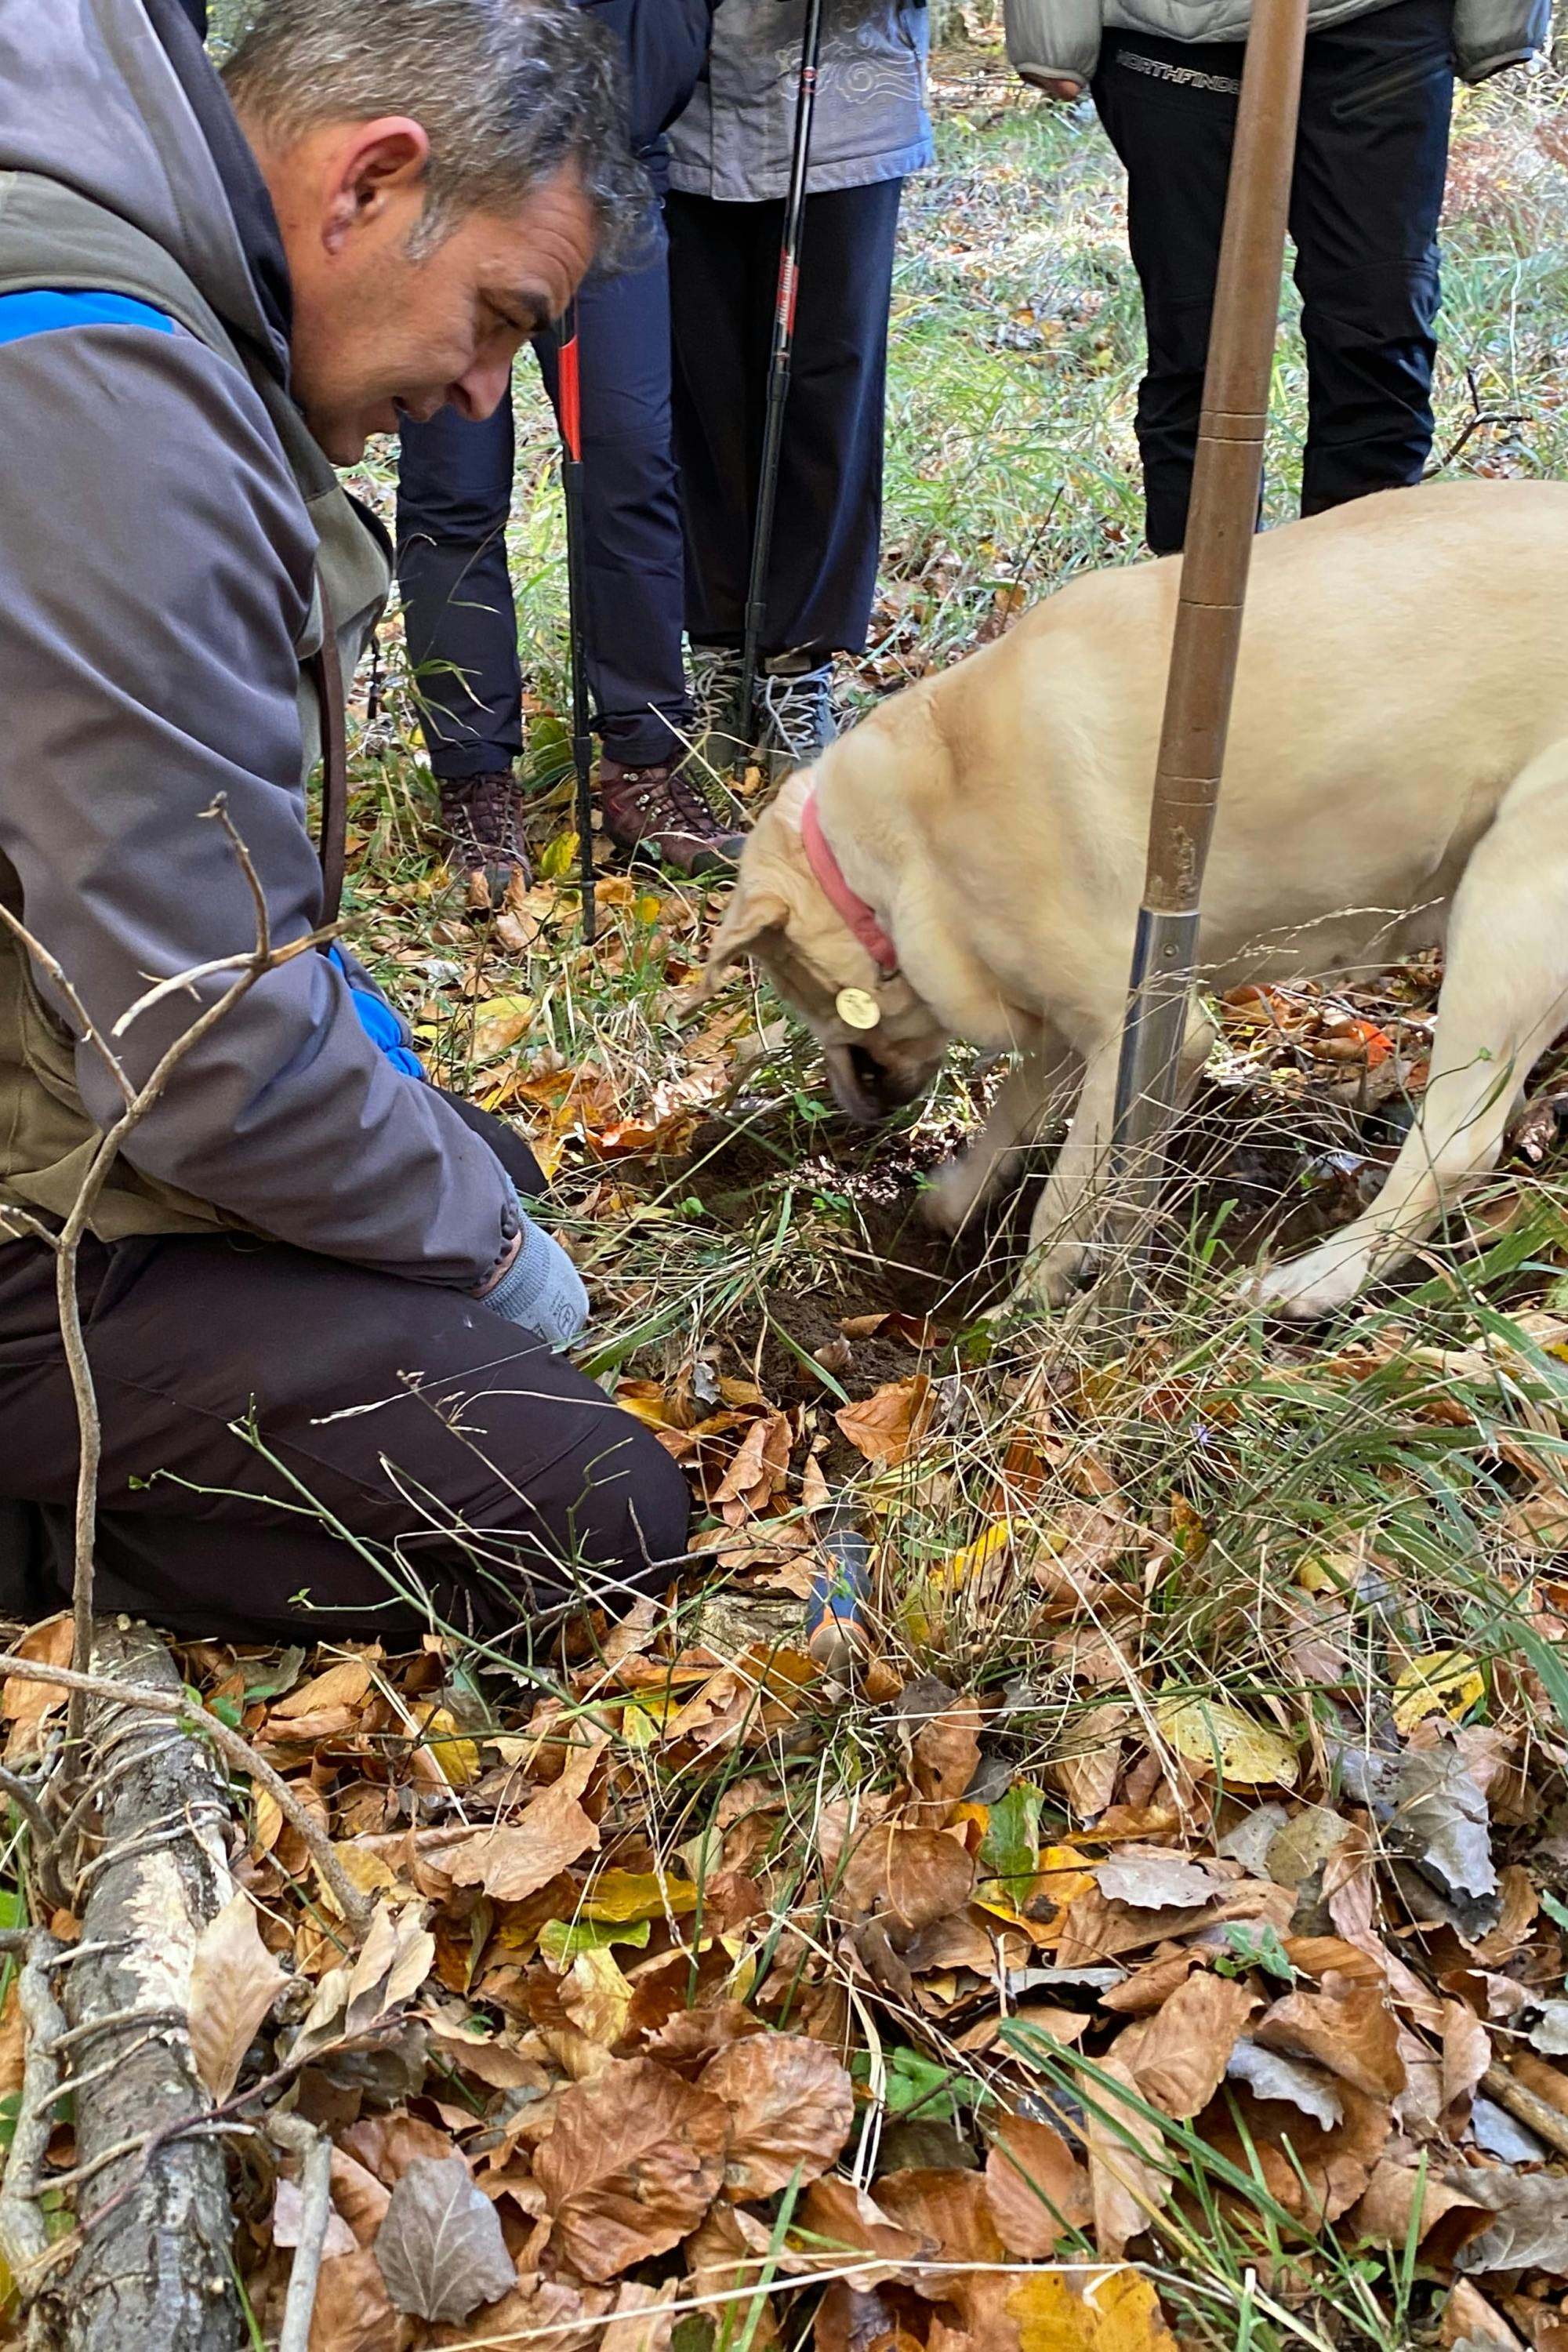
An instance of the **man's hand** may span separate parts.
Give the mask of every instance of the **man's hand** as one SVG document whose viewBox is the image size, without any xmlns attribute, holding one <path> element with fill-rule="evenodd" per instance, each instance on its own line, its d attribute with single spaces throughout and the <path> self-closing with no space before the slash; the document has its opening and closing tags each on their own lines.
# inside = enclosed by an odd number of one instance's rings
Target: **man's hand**
<svg viewBox="0 0 1568 2352">
<path fill-rule="evenodd" d="M 590 1316 L 586 1290 L 568 1254 L 560 1244 L 524 1216 L 520 1233 L 510 1255 L 489 1282 L 475 1294 L 489 1309 L 558 1348 L 571 1345 L 581 1334 Z"/>
</svg>

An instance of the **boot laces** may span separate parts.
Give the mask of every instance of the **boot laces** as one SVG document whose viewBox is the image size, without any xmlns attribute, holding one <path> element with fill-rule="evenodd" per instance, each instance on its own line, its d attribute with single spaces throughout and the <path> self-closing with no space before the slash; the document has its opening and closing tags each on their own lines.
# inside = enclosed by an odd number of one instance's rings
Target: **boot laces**
<svg viewBox="0 0 1568 2352">
<path fill-rule="evenodd" d="M 829 690 L 831 671 L 827 665 L 797 675 L 772 675 L 762 680 L 760 698 L 766 723 L 778 745 L 798 764 L 809 764 L 817 758 L 833 731 Z"/>
<path fill-rule="evenodd" d="M 476 867 L 488 864 L 519 865 L 522 858 L 520 837 L 521 795 L 510 773 L 504 772 L 449 782 L 442 789 L 443 815 L 449 834 L 468 866 Z"/>
</svg>

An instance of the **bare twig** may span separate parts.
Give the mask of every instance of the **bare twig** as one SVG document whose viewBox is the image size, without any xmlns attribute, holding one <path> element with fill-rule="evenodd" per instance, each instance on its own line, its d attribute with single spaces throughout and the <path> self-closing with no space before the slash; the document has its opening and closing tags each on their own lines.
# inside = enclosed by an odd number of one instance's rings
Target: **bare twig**
<svg viewBox="0 0 1568 2352">
<path fill-rule="evenodd" d="M 47 1851 L 54 1843 L 54 1832 L 33 1790 L 18 1776 L 0 1767 L 0 1791 L 14 1803 L 27 1823 L 38 1843 L 40 1853 Z"/>
<path fill-rule="evenodd" d="M 0 2194 L 0 2252 L 26 2295 L 28 2273 L 46 2257 L 49 2246 L 47 2228 L 37 2203 L 38 2176 L 53 2127 L 52 2103 L 60 2087 L 60 2065 L 53 2044 L 66 2023 L 48 1980 L 51 1963 L 60 1948 L 53 1937 L 39 1930 L 35 1935 L 18 1981 L 18 2001 L 26 2028 L 26 2053 L 18 2111 Z"/>
<path fill-rule="evenodd" d="M 370 1924 L 373 1906 L 349 1879 L 324 1830 L 287 1783 L 242 1737 L 215 1717 L 193 1706 L 187 1696 L 8 1654 L 0 1654 L 0 1674 L 60 1687 L 85 1697 L 96 1697 L 176 1720 L 211 1740 L 219 1752 L 269 1793 L 304 1841 L 313 1861 L 353 1934 L 362 1937 Z"/>
<path fill-rule="evenodd" d="M 332 2144 L 328 2135 L 301 2125 L 300 2137 L 309 2137 L 303 2158 L 301 2220 L 287 2294 L 278 2352 L 308 2352 L 325 2239 L 331 2214 L 331 2190 Z M 274 2127 L 284 2121 L 277 2117 Z"/>
<path fill-rule="evenodd" d="M 1483 2075 L 1480 2088 L 1491 2098 L 1562 2156 L 1568 2157 L 1568 2117 L 1518 2080 L 1502 2063 L 1493 2062 Z"/>
</svg>

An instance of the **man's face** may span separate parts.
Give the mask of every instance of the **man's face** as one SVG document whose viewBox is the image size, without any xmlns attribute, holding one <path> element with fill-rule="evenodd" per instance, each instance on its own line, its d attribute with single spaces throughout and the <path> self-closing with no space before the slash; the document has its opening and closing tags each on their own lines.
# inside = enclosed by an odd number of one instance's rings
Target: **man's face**
<svg viewBox="0 0 1568 2352">
<path fill-rule="evenodd" d="M 395 432 L 403 415 L 424 420 L 448 403 L 473 419 L 489 415 L 507 392 L 511 364 L 523 341 L 562 314 L 593 257 L 595 216 L 574 177 L 563 173 L 508 212 L 468 214 L 416 260 L 408 252 L 424 212 L 426 142 L 417 123 L 390 121 L 312 132 L 280 157 L 258 150 L 279 217 L 294 291 L 292 385 L 315 437 L 336 465 L 356 464 L 371 434 Z"/>
</svg>

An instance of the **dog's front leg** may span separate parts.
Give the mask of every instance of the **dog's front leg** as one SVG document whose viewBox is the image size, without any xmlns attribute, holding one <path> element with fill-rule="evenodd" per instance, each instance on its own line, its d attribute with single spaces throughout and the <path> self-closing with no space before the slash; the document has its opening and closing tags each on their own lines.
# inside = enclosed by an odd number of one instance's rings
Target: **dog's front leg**
<svg viewBox="0 0 1568 2352">
<path fill-rule="evenodd" d="M 1078 1107 L 1030 1223 L 1030 1263 L 1021 1288 L 1047 1306 L 1063 1305 L 1077 1287 L 1099 1217 L 1112 1132 L 1120 1039 L 1114 1035 L 1088 1060 Z"/>
<path fill-rule="evenodd" d="M 1002 1082 L 980 1134 L 967 1149 L 940 1169 L 921 1201 L 921 1215 L 936 1230 L 955 1236 L 974 1214 L 1017 1174 L 1023 1155 L 1053 1117 L 1062 1116 L 1070 1108 L 1071 1092 L 1081 1081 L 1082 1061 L 1063 1044 L 1054 1039 L 1047 1049 L 1025 1055 Z"/>
</svg>

